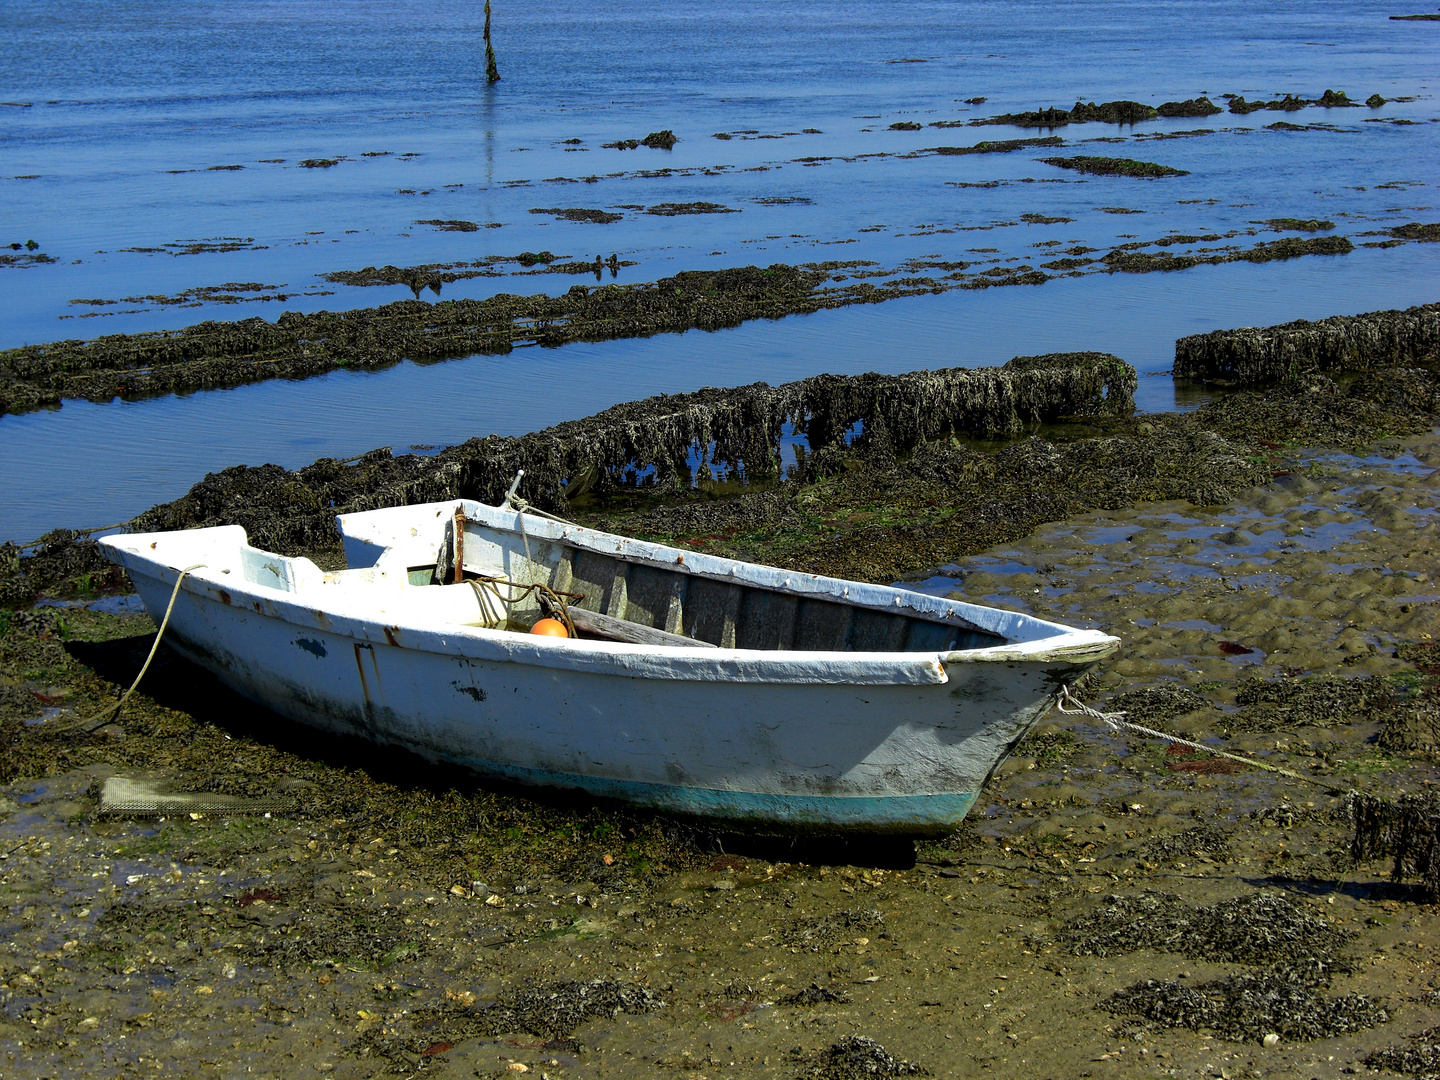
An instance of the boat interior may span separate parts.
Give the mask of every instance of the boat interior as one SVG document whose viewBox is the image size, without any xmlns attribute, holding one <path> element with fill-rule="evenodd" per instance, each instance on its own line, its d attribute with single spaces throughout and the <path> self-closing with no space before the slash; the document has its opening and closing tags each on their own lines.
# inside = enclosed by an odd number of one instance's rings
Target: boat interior
<svg viewBox="0 0 1440 1080">
<path fill-rule="evenodd" d="M 602 551 L 577 544 L 525 536 L 466 520 L 461 533 L 460 565 L 462 582 L 510 571 L 510 581 L 543 583 L 551 596 L 563 595 L 579 635 L 657 645 L 713 646 L 726 649 L 884 652 L 941 652 L 1004 645 L 1004 639 L 969 625 L 926 618 L 884 607 L 806 595 L 707 575 L 689 566 Z M 408 569 L 412 584 L 427 574 L 433 583 L 457 580 L 453 521 L 441 544 L 435 565 Z M 522 624 L 553 611 L 554 601 L 538 589 L 511 609 L 510 620 Z"/>
<path fill-rule="evenodd" d="M 286 591 L 337 588 L 365 600 L 367 610 L 429 623 L 447 623 L 528 633 L 536 622 L 548 616 L 565 621 L 575 637 L 671 647 L 852 652 L 945 652 L 986 648 L 1005 644 L 1007 639 L 973 624 L 956 612 L 927 613 L 903 603 L 904 593 L 876 599 L 814 594 L 814 589 L 787 588 L 782 570 L 775 585 L 740 580 L 695 568 L 696 558 L 671 561 L 597 549 L 598 545 L 547 538 L 478 522 L 457 509 L 409 541 L 372 547 L 371 565 L 325 573 L 309 560 L 284 558 L 243 546 L 239 569 L 246 580 Z M 347 557 L 354 548 L 347 533 Z"/>
</svg>

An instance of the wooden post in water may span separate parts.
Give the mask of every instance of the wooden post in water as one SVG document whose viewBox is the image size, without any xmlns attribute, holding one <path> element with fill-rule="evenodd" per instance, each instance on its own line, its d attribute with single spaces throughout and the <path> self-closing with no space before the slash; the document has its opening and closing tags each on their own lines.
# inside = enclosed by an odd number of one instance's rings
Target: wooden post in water
<svg viewBox="0 0 1440 1080">
<path fill-rule="evenodd" d="M 487 83 L 493 83 L 500 80 L 497 64 L 491 38 L 491 5 L 490 0 L 485 1 L 485 18 L 483 36 L 486 52 L 486 71 Z"/>
</svg>

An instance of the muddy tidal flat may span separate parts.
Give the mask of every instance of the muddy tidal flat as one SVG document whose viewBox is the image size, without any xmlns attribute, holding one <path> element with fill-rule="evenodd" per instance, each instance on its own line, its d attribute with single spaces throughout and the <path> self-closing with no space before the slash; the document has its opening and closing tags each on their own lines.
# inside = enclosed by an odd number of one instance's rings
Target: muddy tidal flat
<svg viewBox="0 0 1440 1080">
<path fill-rule="evenodd" d="M 1266 385 L 1264 363 L 1232 364 L 1233 392 L 1191 414 L 1128 415 L 1123 364 L 1095 353 L 1018 363 L 1017 370 L 1105 371 L 1114 384 L 1089 416 L 970 441 L 903 432 L 829 444 L 786 478 L 745 491 L 592 492 L 576 515 L 628 531 L 813 569 L 836 569 L 1117 632 L 1125 647 L 1083 690 L 1092 707 L 1299 773 L 1301 781 L 1055 713 L 1020 744 L 952 837 L 923 841 L 735 835 L 695 822 L 503 788 L 367 745 L 318 738 L 235 697 L 165 650 L 117 721 L 105 708 L 140 668 L 155 626 L 70 534 L 15 559 L 8 576 L 41 594 L 0 614 L 0 1069 L 34 1076 L 247 1076 L 852 1077 L 983 1074 L 1000 1077 L 1424 1075 L 1435 1068 L 1440 991 L 1432 895 L 1387 861 L 1353 860 L 1349 793 L 1433 793 L 1440 663 L 1440 437 L 1435 380 L 1425 365 L 1364 374 L 1306 369 L 1284 385 Z M 114 776 L 191 792 L 284 800 L 273 813 L 182 812 L 159 818 L 99 814 L 98 792 Z M 338 463 L 315 471 L 229 470 L 158 513 L 191 524 L 248 491 L 255 520 L 289 513 L 258 496 L 333 480 Z M 1320 333 L 1305 326 L 1190 346 L 1190 363 L 1243 352 L 1244 339 L 1293 342 Z M 378 484 L 405 464 L 386 455 L 349 466 L 356 482 Z M 1356 340 L 1410 312 L 1335 324 Z M 325 535 L 273 533 L 333 560 Z M 1067 480 L 1088 469 L 1094 489 Z"/>
</svg>

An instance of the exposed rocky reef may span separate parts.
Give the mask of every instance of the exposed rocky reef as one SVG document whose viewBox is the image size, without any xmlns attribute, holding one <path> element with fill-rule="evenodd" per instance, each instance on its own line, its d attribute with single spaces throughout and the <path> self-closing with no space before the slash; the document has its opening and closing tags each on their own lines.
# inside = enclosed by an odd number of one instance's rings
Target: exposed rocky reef
<svg viewBox="0 0 1440 1080">
<path fill-rule="evenodd" d="M 1334 222 L 1327 219 L 1299 219 L 1291 217 L 1282 217 L 1253 222 L 1255 224 L 1264 224 L 1276 231 L 1289 231 L 1312 232 L 1333 230 L 1335 226 Z"/>
<path fill-rule="evenodd" d="M 898 453 L 954 432 L 993 436 L 1017 432 L 1028 425 L 1065 416 L 1126 415 L 1133 408 L 1134 370 L 1118 358 L 1098 352 L 1016 358 L 1001 368 L 928 370 L 899 376 L 820 376 L 771 388 L 765 384 L 646 399 L 524 436 L 476 438 L 429 458 L 392 458 L 388 449 L 376 451 L 348 466 L 328 459 L 292 474 L 273 466 L 231 469 L 206 478 L 181 500 L 150 510 L 135 522 L 136 529 L 182 528 L 241 515 L 262 541 L 292 549 L 332 545 L 336 513 L 416 502 L 463 497 L 499 502 L 519 469 L 526 470 L 520 493 L 540 507 L 562 511 L 576 495 L 628 488 L 654 468 L 646 488 L 690 487 L 690 457 L 698 448 L 706 460 L 703 469 L 736 470 L 754 482 L 774 475 L 781 438 L 787 429 L 802 433 L 816 451 L 841 442 L 856 423 L 884 433 L 889 445 Z M 288 507 L 277 514 L 277 497 Z"/>
<path fill-rule="evenodd" d="M 1318 99 L 1308 99 L 1289 93 L 1278 99 L 1248 101 L 1241 95 L 1223 95 L 1229 99 L 1228 109 L 1232 114 L 1244 115 L 1263 110 L 1292 112 L 1313 106 L 1327 108 L 1361 107 L 1362 103 L 1351 99 L 1345 92 L 1326 89 Z M 1363 104 L 1373 108 L 1379 108 L 1387 102 L 1380 94 L 1372 94 Z"/>
<path fill-rule="evenodd" d="M 417 225 L 428 225 L 440 231 L 463 232 L 474 232 L 482 228 L 498 228 L 503 227 L 502 223 L 494 222 L 480 224 L 466 220 L 454 219 L 424 219 L 413 222 Z"/>
<path fill-rule="evenodd" d="M 0 267 L 26 267 L 54 263 L 59 260 L 44 253 L 36 254 L 0 255 Z"/>
<path fill-rule="evenodd" d="M 662 203 L 650 206 L 644 212 L 650 215 L 659 216 L 679 216 L 686 215 L 740 213 L 738 209 L 707 201 L 696 201 L 687 203 Z"/>
<path fill-rule="evenodd" d="M 518 468 L 527 470 L 521 493 L 535 504 L 600 528 L 808 570 L 867 580 L 892 580 L 1026 535 L 1044 523 L 1089 510 L 1173 498 L 1211 506 L 1273 476 L 1266 448 L 1284 442 L 1343 447 L 1363 445 L 1383 436 L 1429 431 L 1440 408 L 1440 380 L 1424 369 L 1400 368 L 1373 373 L 1344 388 L 1319 373 L 1304 382 L 1230 394 L 1186 415 L 1131 417 L 1134 371 L 1112 356 L 1082 353 L 1013 360 L 1002 368 L 851 377 L 822 376 L 778 387 L 756 386 L 650 399 L 522 437 L 473 439 L 431 457 L 395 456 L 385 447 L 348 462 L 322 460 L 302 470 L 238 467 L 208 476 L 182 498 L 142 514 L 127 527 L 141 531 L 237 522 L 259 546 L 288 553 L 336 553 L 334 514 L 456 497 L 498 501 Z M 108 572 L 83 534 L 60 530 L 25 552 L 11 545 L 0 551 L 0 602 L 22 602 L 54 581 Z M 1056 435 L 1020 439 L 997 451 L 976 450 L 955 436 L 1016 435 L 1032 423 L 1077 418 Z M 781 476 L 778 440 L 791 432 L 805 436 L 809 449 Z M 1311 704 L 1263 695 L 1240 716 L 1276 715 Z"/>
</svg>

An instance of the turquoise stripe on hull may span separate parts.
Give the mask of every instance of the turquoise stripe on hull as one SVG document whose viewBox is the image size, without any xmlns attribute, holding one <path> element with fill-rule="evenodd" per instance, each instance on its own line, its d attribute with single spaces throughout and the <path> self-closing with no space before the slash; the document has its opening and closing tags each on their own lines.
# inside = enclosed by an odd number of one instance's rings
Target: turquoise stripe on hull
<svg viewBox="0 0 1440 1080">
<path fill-rule="evenodd" d="M 649 783 L 554 772 L 466 759 L 450 759 L 485 776 L 534 787 L 578 789 L 592 795 L 660 810 L 759 826 L 774 825 L 842 831 L 901 834 L 937 834 L 952 831 L 966 815 L 977 797 L 977 792 L 895 796 L 837 796 L 759 793 Z"/>
</svg>

